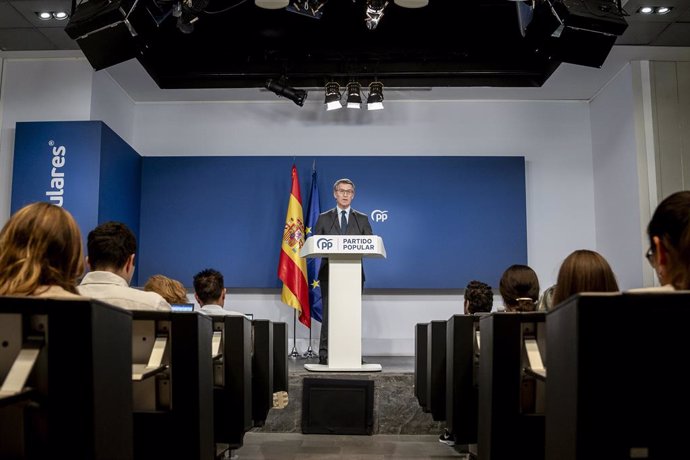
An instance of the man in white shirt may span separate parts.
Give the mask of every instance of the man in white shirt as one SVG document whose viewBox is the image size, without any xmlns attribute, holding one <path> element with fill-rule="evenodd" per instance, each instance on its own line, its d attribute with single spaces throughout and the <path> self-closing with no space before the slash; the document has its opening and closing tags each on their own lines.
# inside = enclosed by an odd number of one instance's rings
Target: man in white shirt
<svg viewBox="0 0 690 460">
<path fill-rule="evenodd" d="M 136 238 L 132 232 L 125 224 L 117 222 L 108 222 L 98 226 L 88 234 L 87 243 L 87 261 L 90 271 L 83 279 L 77 289 L 81 295 L 97 299 L 130 310 L 145 310 L 170 311 L 171 307 L 159 294 L 136 289 L 129 287 L 135 268 Z"/>
<path fill-rule="evenodd" d="M 193 279 L 193 283 L 195 291 L 195 298 L 201 307 L 200 311 L 205 314 L 212 315 L 236 315 L 247 316 L 242 313 L 224 309 L 226 292 L 223 275 L 219 271 L 212 269 L 205 269 L 195 275 Z"/>
</svg>

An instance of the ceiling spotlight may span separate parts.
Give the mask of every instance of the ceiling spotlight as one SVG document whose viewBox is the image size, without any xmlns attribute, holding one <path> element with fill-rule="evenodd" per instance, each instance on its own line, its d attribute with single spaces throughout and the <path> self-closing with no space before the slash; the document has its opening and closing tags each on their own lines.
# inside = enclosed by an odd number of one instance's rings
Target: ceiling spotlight
<svg viewBox="0 0 690 460">
<path fill-rule="evenodd" d="M 287 11 L 303 15 L 309 17 L 317 19 L 321 19 L 323 12 L 323 8 L 328 0 L 293 0 L 291 4 L 286 8 Z"/>
<path fill-rule="evenodd" d="M 654 12 L 654 8 L 652 7 L 646 6 L 639 8 L 639 12 L 643 14 L 651 14 Z"/>
<path fill-rule="evenodd" d="M 45 12 L 45 11 L 43 12 L 38 12 L 34 13 L 38 16 L 39 19 L 44 20 L 49 20 L 52 18 L 52 14 L 49 12 Z"/>
<path fill-rule="evenodd" d="M 288 6 L 290 2 L 289 0 L 255 0 L 256 6 L 266 9 L 279 9 L 284 8 Z"/>
<path fill-rule="evenodd" d="M 670 12 L 672 8 L 670 7 L 663 6 L 661 7 L 657 7 L 656 9 L 656 13 L 660 15 L 664 15 L 669 13 Z"/>
<path fill-rule="evenodd" d="M 61 21 L 62 20 L 68 19 L 69 15 L 67 12 L 63 11 L 52 12 L 52 17 L 57 20 Z"/>
<path fill-rule="evenodd" d="M 336 82 L 328 82 L 325 87 L 325 103 L 327 111 L 336 110 L 342 108 L 341 100 L 340 85 Z"/>
<path fill-rule="evenodd" d="M 287 85 L 285 81 L 281 81 L 267 80 L 265 87 L 274 93 L 279 96 L 285 97 L 291 100 L 300 107 L 303 106 L 304 102 L 307 97 L 307 92 L 304 90 L 296 89 Z"/>
<path fill-rule="evenodd" d="M 365 17 L 365 21 L 368 29 L 371 30 L 375 29 L 383 16 L 385 7 L 389 4 L 387 0 L 367 0 L 367 7 Z"/>
<path fill-rule="evenodd" d="M 353 109 L 360 109 L 362 101 L 361 94 L 361 87 L 360 83 L 356 82 L 351 82 L 347 84 L 347 98 L 346 107 Z"/>
<path fill-rule="evenodd" d="M 394 0 L 394 3 L 399 6 L 407 8 L 419 8 L 427 6 L 429 2 L 429 0 Z"/>
<path fill-rule="evenodd" d="M 367 110 L 383 110 L 383 85 L 380 81 L 376 81 L 369 84 L 369 94 L 367 100 Z"/>
</svg>

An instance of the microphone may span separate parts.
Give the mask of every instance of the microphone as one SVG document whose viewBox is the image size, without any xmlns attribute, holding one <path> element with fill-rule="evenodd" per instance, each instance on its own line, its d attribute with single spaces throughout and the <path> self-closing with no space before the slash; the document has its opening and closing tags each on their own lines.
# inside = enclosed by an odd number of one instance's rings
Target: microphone
<svg viewBox="0 0 690 460">
<path fill-rule="evenodd" d="M 353 217 L 356 224 L 358 230 L 358 234 L 363 234 L 360 226 L 359 225 L 357 217 L 353 210 L 351 210 L 351 217 Z"/>
<path fill-rule="evenodd" d="M 337 212 L 336 210 L 335 216 L 336 214 L 336 217 L 332 219 L 332 223 L 330 228 L 329 229 L 328 234 L 334 234 L 332 233 L 333 227 L 334 227 L 337 220 Z M 335 209 L 337 210 L 337 208 Z"/>
</svg>

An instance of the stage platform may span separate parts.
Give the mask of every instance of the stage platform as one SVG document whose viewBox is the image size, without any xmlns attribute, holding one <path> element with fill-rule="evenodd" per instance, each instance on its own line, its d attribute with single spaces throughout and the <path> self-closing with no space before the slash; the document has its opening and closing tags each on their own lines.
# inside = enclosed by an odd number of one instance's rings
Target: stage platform
<svg viewBox="0 0 690 460">
<path fill-rule="evenodd" d="M 318 363 L 318 359 L 289 359 L 289 404 L 283 409 L 274 409 L 270 410 L 264 427 L 252 429 L 252 431 L 271 432 L 301 433 L 301 422 L 302 382 L 304 378 L 374 380 L 374 421 L 373 434 L 440 434 L 446 423 L 433 421 L 430 413 L 424 413 L 414 395 L 414 356 L 404 357 L 363 357 L 366 363 L 377 363 L 382 365 L 382 371 L 369 373 L 324 373 L 307 371 L 303 365 L 307 363 Z"/>
</svg>

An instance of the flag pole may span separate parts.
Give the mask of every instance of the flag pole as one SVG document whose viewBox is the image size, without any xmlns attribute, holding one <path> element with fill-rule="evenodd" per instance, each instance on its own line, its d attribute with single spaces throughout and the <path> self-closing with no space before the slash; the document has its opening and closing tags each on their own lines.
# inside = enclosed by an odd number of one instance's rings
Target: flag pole
<svg viewBox="0 0 690 460">
<path fill-rule="evenodd" d="M 291 351 L 289 355 L 288 356 L 289 358 L 298 359 L 296 358 L 300 357 L 300 353 L 297 351 L 296 344 L 296 334 L 297 314 L 297 309 L 293 310 L 294 314 L 293 315 L 293 346 Z"/>
<path fill-rule="evenodd" d="M 310 327 L 309 332 L 309 343 L 307 351 L 303 354 L 304 359 L 305 358 L 315 358 L 318 356 L 314 351 L 311 346 L 312 340 L 312 330 Z"/>
</svg>

